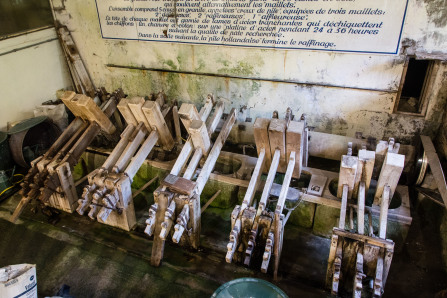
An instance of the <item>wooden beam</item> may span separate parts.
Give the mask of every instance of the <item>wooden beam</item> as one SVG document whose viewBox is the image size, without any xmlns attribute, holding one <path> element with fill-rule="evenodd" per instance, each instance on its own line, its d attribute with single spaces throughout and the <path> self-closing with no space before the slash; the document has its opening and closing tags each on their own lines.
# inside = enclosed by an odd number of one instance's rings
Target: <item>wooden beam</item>
<svg viewBox="0 0 447 298">
<path fill-rule="evenodd" d="M 136 126 L 138 125 L 138 122 L 134 115 L 130 109 L 128 105 L 129 101 L 130 103 L 130 98 L 122 98 L 117 106 L 118 109 L 123 117 L 127 123 Z"/>
<path fill-rule="evenodd" d="M 267 172 L 270 167 L 272 158 L 272 151 L 270 150 L 270 146 L 268 128 L 270 123 L 270 119 L 264 118 L 257 118 L 254 123 L 253 127 L 255 140 L 258 156 L 263 148 L 265 149 L 265 166 L 262 172 Z M 276 174 L 276 169 L 275 172 Z"/>
<path fill-rule="evenodd" d="M 161 112 L 160 107 L 157 102 L 151 101 L 146 101 L 143 106 L 142 110 L 151 127 L 155 128 L 159 135 L 159 140 L 163 149 L 170 151 L 174 146 L 174 141 L 172 136 L 168 128 L 164 118 Z"/>
<path fill-rule="evenodd" d="M 193 120 L 199 120 L 201 119 L 196 107 L 193 104 L 183 103 L 180 108 L 179 112 L 178 112 L 180 119 L 188 132 L 189 134 L 189 129 L 190 125 Z"/>
<path fill-rule="evenodd" d="M 347 199 L 351 199 L 353 193 L 358 163 L 358 157 L 346 155 L 343 155 L 342 157 L 339 175 L 338 187 L 337 192 L 337 197 L 341 199 L 343 192 L 343 186 L 347 184 L 348 188 Z"/>
<path fill-rule="evenodd" d="M 153 129 L 147 118 L 147 116 L 146 118 L 142 109 L 146 102 L 145 99 L 142 97 L 132 97 L 128 102 L 128 106 L 138 123 L 139 122 L 143 122 L 148 131 L 150 131 Z M 147 102 L 151 102 L 152 101 L 147 101 Z"/>
<path fill-rule="evenodd" d="M 280 150 L 280 160 L 278 168 L 278 171 L 284 173 L 287 167 L 286 148 L 286 143 L 285 138 L 287 125 L 287 121 L 283 119 L 271 119 L 268 131 L 269 133 L 269 138 L 270 148 L 271 152 L 275 152 L 276 148 Z"/>
<path fill-rule="evenodd" d="M 365 182 L 361 181 L 359 185 L 358 195 L 357 214 L 357 229 L 359 234 L 364 234 L 364 219 L 365 205 L 365 201 L 366 191 Z"/>
<path fill-rule="evenodd" d="M 107 134 L 112 134 L 117 130 L 110 120 L 93 100 L 93 99 L 85 95 L 81 95 L 75 102 L 76 105 L 81 112 L 88 120 L 92 121 L 96 121 Z M 76 97 L 72 99 L 72 101 L 77 98 Z"/>
<path fill-rule="evenodd" d="M 339 226 L 337 226 L 341 229 L 345 229 L 347 203 L 347 198 L 349 190 L 347 183 L 342 186 L 342 198 L 341 205 L 339 222 Z"/>
<path fill-rule="evenodd" d="M 405 156 L 400 154 L 392 153 L 387 153 L 383 164 L 377 184 L 377 188 L 374 200 L 374 204 L 379 205 L 381 204 L 381 199 L 384 189 L 386 185 L 390 186 L 390 198 L 394 197 L 393 196 L 399 180 L 404 167 L 405 160 Z"/>
<path fill-rule="evenodd" d="M 375 152 L 364 149 L 360 149 L 358 155 L 358 159 L 357 172 L 355 180 L 354 190 L 353 193 L 353 197 L 358 197 L 359 184 L 361 181 L 365 182 L 365 188 L 366 192 L 368 192 L 373 172 L 374 168 L 375 156 Z"/>
<path fill-rule="evenodd" d="M 182 144 L 182 139 L 181 135 L 180 122 L 178 112 L 178 108 L 177 106 L 173 106 L 172 111 L 173 109 L 173 117 L 175 130 L 176 136 L 176 140 L 178 144 Z"/>
<path fill-rule="evenodd" d="M 302 168 L 303 152 L 303 143 L 304 129 L 305 127 L 304 122 L 290 121 L 287 128 L 286 135 L 286 157 L 290 156 L 291 152 L 296 151 L 295 166 L 293 173 L 293 178 L 300 178 Z"/>
<path fill-rule="evenodd" d="M 205 122 L 201 120 L 193 120 L 190 125 L 189 131 L 191 138 L 192 141 L 195 148 L 201 148 L 204 156 L 207 156 L 207 154 L 210 148 L 211 144 L 210 137 L 209 137 L 207 128 Z"/>
</svg>

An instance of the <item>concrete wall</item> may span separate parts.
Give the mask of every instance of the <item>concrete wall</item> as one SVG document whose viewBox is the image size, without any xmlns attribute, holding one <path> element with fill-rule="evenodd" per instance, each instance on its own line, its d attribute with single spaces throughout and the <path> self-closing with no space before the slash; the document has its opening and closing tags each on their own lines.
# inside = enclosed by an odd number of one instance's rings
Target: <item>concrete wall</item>
<svg viewBox="0 0 447 298">
<path fill-rule="evenodd" d="M 252 49 L 205 45 L 192 45 L 137 41 L 111 40 L 102 39 L 94 0 L 78 1 L 52 0 L 56 18 L 70 30 L 96 86 L 104 86 L 109 90 L 121 87 L 130 95 L 143 95 L 164 90 L 170 98 L 201 104 L 208 92 L 227 99 L 227 108 L 247 106 L 249 110 L 248 116 L 254 119 L 258 116 L 270 116 L 273 110 L 278 109 L 281 117 L 289 105 L 298 116 L 305 112 L 309 117 L 309 124 L 317 131 L 353 136 L 357 130 L 380 139 L 395 136 L 402 142 L 410 142 L 415 134 L 422 133 L 434 136 L 442 120 L 446 95 L 446 84 L 447 66 L 443 63 L 437 72 L 434 86 L 431 91 L 427 114 L 423 116 L 392 114 L 407 52 L 422 57 L 435 57 L 445 59 L 447 55 L 446 8 L 442 1 L 422 1 L 410 0 L 403 36 L 401 55 L 381 55 L 334 53 L 313 51 Z"/>
<path fill-rule="evenodd" d="M 0 93 L 0 129 L 5 129 L 8 122 L 13 122 L 29 118 L 34 116 L 33 109 L 44 101 L 56 99 L 56 91 L 59 89 L 70 87 L 72 84 L 54 27 L 35 32 L 10 38 L 0 41 L 0 80 L 1 84 Z"/>
</svg>

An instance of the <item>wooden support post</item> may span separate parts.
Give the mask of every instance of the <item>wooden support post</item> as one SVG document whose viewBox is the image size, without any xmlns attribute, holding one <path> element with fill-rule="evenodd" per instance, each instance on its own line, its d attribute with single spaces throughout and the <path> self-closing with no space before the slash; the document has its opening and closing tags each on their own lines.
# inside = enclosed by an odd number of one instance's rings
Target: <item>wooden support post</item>
<svg viewBox="0 0 447 298">
<path fill-rule="evenodd" d="M 295 166 L 293 174 L 293 177 L 300 178 L 301 171 L 302 167 L 303 153 L 303 136 L 305 127 L 304 122 L 290 121 L 286 133 L 286 156 L 289 156 L 292 151 L 296 152 Z"/>
<path fill-rule="evenodd" d="M 286 120 L 282 119 L 271 119 L 269 127 L 269 140 L 271 152 L 275 152 L 276 148 L 280 150 L 280 160 L 278 168 L 278 172 L 285 172 L 287 166 L 286 149 L 285 136 L 287 125 Z"/>
<path fill-rule="evenodd" d="M 177 106 L 173 106 L 172 111 L 173 109 L 173 116 L 175 131 L 176 136 L 176 140 L 178 144 L 182 144 L 182 139 L 181 135 L 180 122 L 178 112 L 178 108 Z"/>
<path fill-rule="evenodd" d="M 145 99 L 142 97 L 132 97 L 128 102 L 128 106 L 138 123 L 139 122 L 143 122 L 147 130 L 150 131 L 153 129 L 147 118 L 144 114 L 143 110 L 142 109 L 146 102 Z M 147 101 L 147 102 L 151 102 L 152 101 Z"/>
<path fill-rule="evenodd" d="M 271 164 L 261 197 L 257 214 L 258 218 L 264 210 L 265 210 L 268 198 L 270 194 L 273 183 L 277 170 L 279 164 L 280 156 L 280 150 L 278 149 L 274 151 L 273 161 L 272 159 Z"/>
<path fill-rule="evenodd" d="M 338 198 L 341 198 L 343 191 L 344 185 L 348 185 L 348 190 L 347 199 L 351 199 L 353 193 L 358 163 L 358 157 L 347 155 L 343 155 L 342 157 L 339 176 L 337 195 Z"/>
<path fill-rule="evenodd" d="M 387 153 L 382 167 L 377 185 L 377 188 L 374 200 L 374 204 L 381 205 L 381 200 L 385 185 L 388 185 L 390 188 L 390 198 L 394 197 L 393 196 L 399 180 L 404 167 L 405 160 L 405 156 L 400 154 L 392 153 Z"/>
<path fill-rule="evenodd" d="M 265 166 L 262 172 L 267 172 L 270 167 L 272 158 L 272 152 L 270 149 L 269 135 L 268 128 L 270 123 L 270 119 L 262 118 L 257 118 L 254 123 L 253 128 L 254 132 L 254 136 L 257 150 L 259 156 L 260 152 L 264 147 L 265 151 Z M 276 174 L 276 168 L 275 171 Z"/>
<path fill-rule="evenodd" d="M 125 120 L 128 124 L 133 124 L 131 125 L 137 126 L 139 121 L 138 122 L 128 105 L 131 99 L 129 98 L 122 98 L 117 106 L 118 109 Z"/>
<path fill-rule="evenodd" d="M 88 120 L 92 121 L 96 121 L 107 134 L 112 134 L 117 130 L 110 120 L 98 106 L 93 100 L 93 99 L 85 95 L 80 95 L 78 98 L 76 97 L 72 99 L 72 103 L 76 99 L 75 103 L 81 112 Z"/>
<path fill-rule="evenodd" d="M 201 119 L 196 107 L 192 104 L 183 103 L 180 108 L 179 112 L 178 113 L 181 120 L 183 124 L 188 132 L 189 134 L 189 129 L 190 125 L 193 120 L 199 120 Z"/>
<path fill-rule="evenodd" d="M 377 259 L 376 271 L 375 276 L 373 287 L 373 293 L 374 297 L 380 297 L 382 296 L 383 282 L 383 271 L 384 267 L 383 260 L 383 249 L 381 249 Z"/>
<path fill-rule="evenodd" d="M 365 205 L 365 201 L 366 191 L 365 182 L 361 181 L 359 185 L 358 197 L 357 208 L 357 229 L 359 234 L 363 235 L 364 233 L 364 219 Z"/>
<path fill-rule="evenodd" d="M 366 275 L 363 272 L 363 267 L 364 263 L 363 258 L 363 252 L 362 245 L 360 245 L 356 254 L 355 272 L 354 276 L 353 287 L 353 297 L 356 298 L 361 298 L 362 296 L 362 287 L 363 289 L 362 283 L 363 279 Z"/>
<path fill-rule="evenodd" d="M 163 257 L 165 241 L 166 240 L 162 240 L 159 236 L 162 229 L 161 224 L 164 220 L 166 211 L 172 199 L 173 195 L 163 191 L 159 187 L 154 193 L 154 199 L 158 206 L 156 212 L 156 221 L 154 233 L 154 238 L 152 246 L 151 263 L 152 266 L 159 267 L 161 264 Z"/>
<path fill-rule="evenodd" d="M 191 138 L 192 141 L 195 148 L 201 148 L 204 156 L 207 156 L 211 143 L 208 133 L 207 127 L 205 122 L 200 120 L 193 120 L 190 125 L 189 131 Z"/>
<path fill-rule="evenodd" d="M 168 151 L 172 150 L 174 145 L 174 141 L 165 121 L 161 113 L 158 103 L 151 101 L 146 101 L 142 108 L 143 111 L 151 127 L 156 128 L 159 135 L 159 139 L 162 146 L 164 150 L 168 150 Z"/>
</svg>

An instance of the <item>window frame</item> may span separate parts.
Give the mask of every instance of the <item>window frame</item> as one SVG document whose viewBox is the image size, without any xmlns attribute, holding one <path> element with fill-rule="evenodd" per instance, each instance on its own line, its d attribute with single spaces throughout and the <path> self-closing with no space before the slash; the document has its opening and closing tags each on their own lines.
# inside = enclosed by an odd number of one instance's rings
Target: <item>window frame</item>
<svg viewBox="0 0 447 298">
<path fill-rule="evenodd" d="M 439 68 L 439 60 L 423 59 L 419 59 L 429 61 L 429 65 L 427 69 L 422 89 L 418 101 L 418 112 L 413 112 L 399 111 L 398 109 L 408 69 L 409 64 L 411 58 L 417 59 L 417 56 L 407 56 L 404 65 L 400 83 L 399 86 L 393 111 L 394 114 L 403 114 L 424 117 L 426 114 L 430 96 L 431 94 L 431 90 L 436 77 L 437 72 Z"/>
</svg>

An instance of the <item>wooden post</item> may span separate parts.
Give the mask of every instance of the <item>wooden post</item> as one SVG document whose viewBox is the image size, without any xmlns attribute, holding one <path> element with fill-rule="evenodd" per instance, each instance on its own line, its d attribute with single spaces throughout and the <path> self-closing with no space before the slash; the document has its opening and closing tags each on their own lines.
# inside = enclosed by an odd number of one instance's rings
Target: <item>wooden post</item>
<svg viewBox="0 0 447 298">
<path fill-rule="evenodd" d="M 204 107 L 199 111 L 200 120 L 205 121 L 207 121 L 206 120 L 211 112 L 212 109 L 214 104 L 213 96 L 210 93 L 207 97 Z"/>
<path fill-rule="evenodd" d="M 224 103 L 222 102 L 218 102 L 214 110 L 213 116 L 212 117 L 210 122 L 209 120 L 209 126 L 207 126 L 208 130 L 208 133 L 211 137 L 211 135 L 215 130 L 220 121 L 221 118 L 224 110 Z"/>
<path fill-rule="evenodd" d="M 143 122 L 148 131 L 150 131 L 153 129 L 147 118 L 146 118 L 142 109 L 145 104 L 146 100 L 142 97 L 132 97 L 128 102 L 128 106 L 138 123 L 139 122 Z M 151 102 L 152 101 L 148 101 L 146 102 Z"/>
<path fill-rule="evenodd" d="M 377 188 L 374 200 L 374 204 L 381 205 L 381 200 L 385 185 L 388 185 L 390 188 L 390 198 L 392 198 L 402 172 L 404 167 L 405 157 L 406 156 L 394 153 L 387 153 L 382 167 L 377 185 Z"/>
<path fill-rule="evenodd" d="M 164 150 L 168 150 L 168 151 L 172 150 L 174 145 L 174 141 L 161 112 L 158 103 L 153 101 L 146 101 L 143 106 L 142 109 L 151 127 L 156 128 L 159 135 L 159 139 L 162 146 Z"/>
<path fill-rule="evenodd" d="M 201 120 L 193 120 L 190 125 L 189 131 L 193 144 L 195 148 L 201 148 L 204 156 L 207 156 L 211 143 L 210 140 L 205 122 Z"/>
<path fill-rule="evenodd" d="M 188 160 L 193 148 L 192 142 L 190 138 L 189 138 L 187 142 L 186 141 L 170 172 L 170 174 L 178 176 L 186 163 Z"/>
<path fill-rule="evenodd" d="M 140 124 L 135 130 L 131 138 L 132 139 L 127 145 L 120 157 L 118 159 L 112 170 L 113 172 L 118 173 L 122 172 L 127 166 L 129 164 L 130 160 L 133 156 L 146 136 L 146 129 L 143 125 L 141 121 Z"/>
<path fill-rule="evenodd" d="M 199 120 L 201 119 L 196 107 L 193 104 L 183 103 L 180 108 L 179 112 L 178 113 L 181 120 L 183 124 L 188 132 L 189 134 L 189 128 L 192 121 L 193 120 Z"/>
<path fill-rule="evenodd" d="M 286 120 L 282 119 L 271 119 L 269 127 L 269 140 L 271 152 L 275 152 L 276 148 L 280 150 L 280 160 L 278 168 L 278 172 L 285 172 L 287 164 L 286 153 L 285 133 L 286 133 L 287 124 Z"/>
<path fill-rule="evenodd" d="M 128 105 L 129 101 L 130 103 L 130 98 L 122 98 L 117 106 L 118 109 L 123 117 L 127 123 L 136 126 L 138 125 L 138 122 L 134 115 L 130 109 Z"/>
<path fill-rule="evenodd" d="M 81 112 L 88 120 L 92 121 L 96 121 L 107 134 L 112 134 L 117 130 L 110 120 L 98 106 L 93 100 L 93 99 L 85 95 L 81 95 L 75 103 L 78 108 Z M 76 98 L 75 97 L 72 101 Z"/>
<path fill-rule="evenodd" d="M 126 147 L 129 141 L 130 136 L 132 135 L 135 129 L 135 126 L 131 124 L 128 124 L 124 131 L 122 132 L 120 141 L 118 143 L 102 165 L 101 169 L 105 170 L 110 171 L 116 163 Z"/>
<path fill-rule="evenodd" d="M 265 166 L 262 172 L 267 172 L 270 167 L 272 158 L 272 152 L 270 149 L 269 135 L 268 128 L 270 123 L 270 119 L 262 118 L 257 118 L 254 123 L 253 127 L 254 135 L 258 156 L 263 147 L 265 150 Z M 276 168 L 275 171 L 276 174 Z"/>
<path fill-rule="evenodd" d="M 337 197 L 340 198 L 342 197 L 344 185 L 347 185 L 348 187 L 347 199 L 351 199 L 353 193 L 358 163 L 358 157 L 347 155 L 343 155 L 342 157 L 339 176 L 338 186 L 337 193 Z"/>
<path fill-rule="evenodd" d="M 290 121 L 286 133 L 286 156 L 290 156 L 291 152 L 294 151 L 296 152 L 295 166 L 293 174 L 293 177 L 300 178 L 301 171 L 302 167 L 303 153 L 303 136 L 305 127 L 304 122 Z"/>
<path fill-rule="evenodd" d="M 182 139 L 181 135 L 180 122 L 178 112 L 178 108 L 177 106 L 173 106 L 172 110 L 173 110 L 174 127 L 175 127 L 176 140 L 178 144 L 182 144 Z"/>
</svg>

